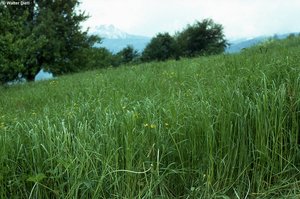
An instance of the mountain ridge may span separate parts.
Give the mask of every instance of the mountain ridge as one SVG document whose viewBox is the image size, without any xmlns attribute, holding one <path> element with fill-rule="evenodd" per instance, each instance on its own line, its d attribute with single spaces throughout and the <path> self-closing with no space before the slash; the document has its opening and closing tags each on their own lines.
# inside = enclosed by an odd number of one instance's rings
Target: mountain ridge
<svg viewBox="0 0 300 199">
<path fill-rule="evenodd" d="M 94 35 L 96 35 L 102 38 L 102 42 L 95 45 L 95 47 L 102 47 L 106 48 L 112 52 L 112 53 L 116 53 L 120 51 L 127 46 L 130 45 L 134 48 L 141 53 L 149 42 L 150 42 L 151 38 L 145 36 L 130 34 L 121 30 L 117 28 L 113 25 L 99 25 L 91 29 L 90 33 Z"/>
<path fill-rule="evenodd" d="M 272 35 L 274 36 L 269 35 L 259 36 L 251 38 L 245 39 L 241 39 L 237 40 L 229 41 L 230 44 L 231 45 L 226 48 L 225 52 L 230 53 L 237 53 L 241 51 L 242 49 L 251 47 L 252 46 L 253 46 L 273 38 L 274 39 L 284 39 L 288 37 L 288 36 L 292 34 L 296 35 L 300 33 L 292 32 L 291 33 L 277 34 Z"/>
<path fill-rule="evenodd" d="M 116 53 L 120 51 L 127 46 L 130 45 L 139 52 L 141 53 L 149 42 L 150 42 L 151 38 L 149 37 L 138 35 L 130 34 L 121 30 L 113 25 L 109 24 L 110 25 L 101 25 L 93 27 L 89 33 L 100 36 L 102 39 L 102 43 L 94 45 L 97 47 L 102 47 L 106 48 L 112 52 L 112 53 Z M 230 44 L 225 50 L 226 53 L 239 53 L 242 49 L 251 47 L 267 40 L 271 38 L 283 39 L 287 37 L 291 34 L 300 34 L 298 33 L 286 33 L 284 34 L 276 34 L 272 36 L 270 35 L 263 35 L 250 38 L 242 38 L 235 40 L 230 40 L 229 42 Z"/>
</svg>

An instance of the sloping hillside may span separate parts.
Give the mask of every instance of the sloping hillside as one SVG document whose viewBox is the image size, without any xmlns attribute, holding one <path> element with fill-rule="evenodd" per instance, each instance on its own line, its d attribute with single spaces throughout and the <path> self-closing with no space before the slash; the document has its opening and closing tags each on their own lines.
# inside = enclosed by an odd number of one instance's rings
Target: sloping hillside
<svg viewBox="0 0 300 199">
<path fill-rule="evenodd" d="M 242 49 L 249 48 L 253 46 L 267 41 L 271 39 L 285 39 L 291 35 L 299 35 L 299 33 L 288 33 L 284 34 L 277 35 L 271 36 L 261 36 L 249 39 L 243 39 L 236 41 L 228 42 L 231 44 L 226 48 L 226 52 L 229 53 L 239 53 Z"/>
<path fill-rule="evenodd" d="M 287 40 L 266 43 L 246 50 L 239 54 L 214 56 L 122 67 L 70 75 L 47 81 L 14 86 L 7 88 L 0 88 L 0 193 L 1 198 L 243 198 L 297 198 L 300 194 L 300 175 L 299 171 L 300 159 L 299 147 L 300 117 L 300 38 L 294 37 Z"/>
</svg>

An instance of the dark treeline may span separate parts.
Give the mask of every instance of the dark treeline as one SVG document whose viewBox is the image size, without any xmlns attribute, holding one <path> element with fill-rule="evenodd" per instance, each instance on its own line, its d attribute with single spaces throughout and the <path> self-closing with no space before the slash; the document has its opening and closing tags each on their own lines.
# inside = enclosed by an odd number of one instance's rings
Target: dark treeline
<svg viewBox="0 0 300 199">
<path fill-rule="evenodd" d="M 197 21 L 194 25 L 189 25 L 182 31 L 176 33 L 173 37 L 167 33 L 160 33 L 155 37 L 151 41 L 146 47 L 141 57 L 142 60 L 149 61 L 154 60 L 163 61 L 172 58 L 179 59 L 179 57 L 192 57 L 199 56 L 216 54 L 224 52 L 227 45 L 227 42 L 223 33 L 223 29 L 222 25 L 214 23 L 214 21 L 210 19 L 206 19 L 201 22 Z"/>
<path fill-rule="evenodd" d="M 55 1 L 32 0 L 27 5 L 10 5 L 4 0 L 0 0 L 0 84 L 23 78 L 28 81 L 32 81 L 38 72 L 42 69 L 50 71 L 56 76 L 58 75 L 111 66 L 118 66 L 122 64 L 147 62 L 150 61 L 163 61 L 169 59 L 178 59 L 181 57 L 190 57 L 215 54 L 223 52 L 228 42 L 224 38 L 223 29 L 222 25 L 214 23 L 211 19 L 207 19 L 188 26 L 182 31 L 176 33 L 173 37 L 168 33 L 160 33 L 155 36 L 140 55 L 132 46 L 128 46 L 116 54 L 113 54 L 104 48 L 97 48 L 93 47 L 95 43 L 102 41 L 100 37 L 93 35 L 88 35 L 87 30 L 83 31 L 80 24 L 89 17 L 83 12 L 79 12 L 77 8 L 79 4 L 78 0 Z"/>
<path fill-rule="evenodd" d="M 198 21 L 192 25 L 188 25 L 183 31 L 179 32 L 172 36 L 168 33 L 160 33 L 155 36 L 146 47 L 143 52 L 139 56 L 135 51 L 132 46 L 128 46 L 124 49 L 118 53 L 121 59 L 121 63 L 137 62 L 160 61 L 164 61 L 170 59 L 175 59 L 177 60 L 181 57 L 190 57 L 210 55 L 217 54 L 224 52 L 226 47 L 228 44 L 225 38 L 222 25 L 214 23 L 213 19 L 205 19 L 200 22 Z"/>
</svg>

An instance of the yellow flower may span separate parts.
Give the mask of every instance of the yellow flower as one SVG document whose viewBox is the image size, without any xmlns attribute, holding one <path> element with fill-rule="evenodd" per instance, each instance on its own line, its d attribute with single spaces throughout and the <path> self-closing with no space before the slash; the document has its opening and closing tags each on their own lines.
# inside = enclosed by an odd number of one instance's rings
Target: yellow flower
<svg viewBox="0 0 300 199">
<path fill-rule="evenodd" d="M 155 124 L 151 124 L 150 127 L 151 128 L 153 129 L 157 127 L 156 126 Z"/>
<path fill-rule="evenodd" d="M 147 122 L 146 124 L 145 122 L 144 127 L 147 127 L 152 129 L 156 128 L 156 125 L 154 124 L 150 124 L 150 126 Z"/>
<path fill-rule="evenodd" d="M 50 82 L 50 85 L 55 85 L 56 84 L 56 80 L 55 82 L 54 80 Z"/>
<path fill-rule="evenodd" d="M 5 129 L 5 124 L 6 123 L 2 122 L 0 124 L 0 129 Z"/>
</svg>

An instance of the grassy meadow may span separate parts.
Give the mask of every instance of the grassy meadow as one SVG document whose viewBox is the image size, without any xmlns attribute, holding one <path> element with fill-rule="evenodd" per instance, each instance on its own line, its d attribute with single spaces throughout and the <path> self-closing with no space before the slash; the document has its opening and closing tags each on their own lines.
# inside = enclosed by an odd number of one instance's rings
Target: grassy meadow
<svg viewBox="0 0 300 199">
<path fill-rule="evenodd" d="M 175 198 L 300 198 L 300 192 L 300 100 L 300 37 L 295 37 L 280 41 L 270 41 L 237 54 L 212 56 L 176 61 L 158 62 L 93 71 L 60 77 L 52 80 L 0 88 L 0 198 Z"/>
</svg>

